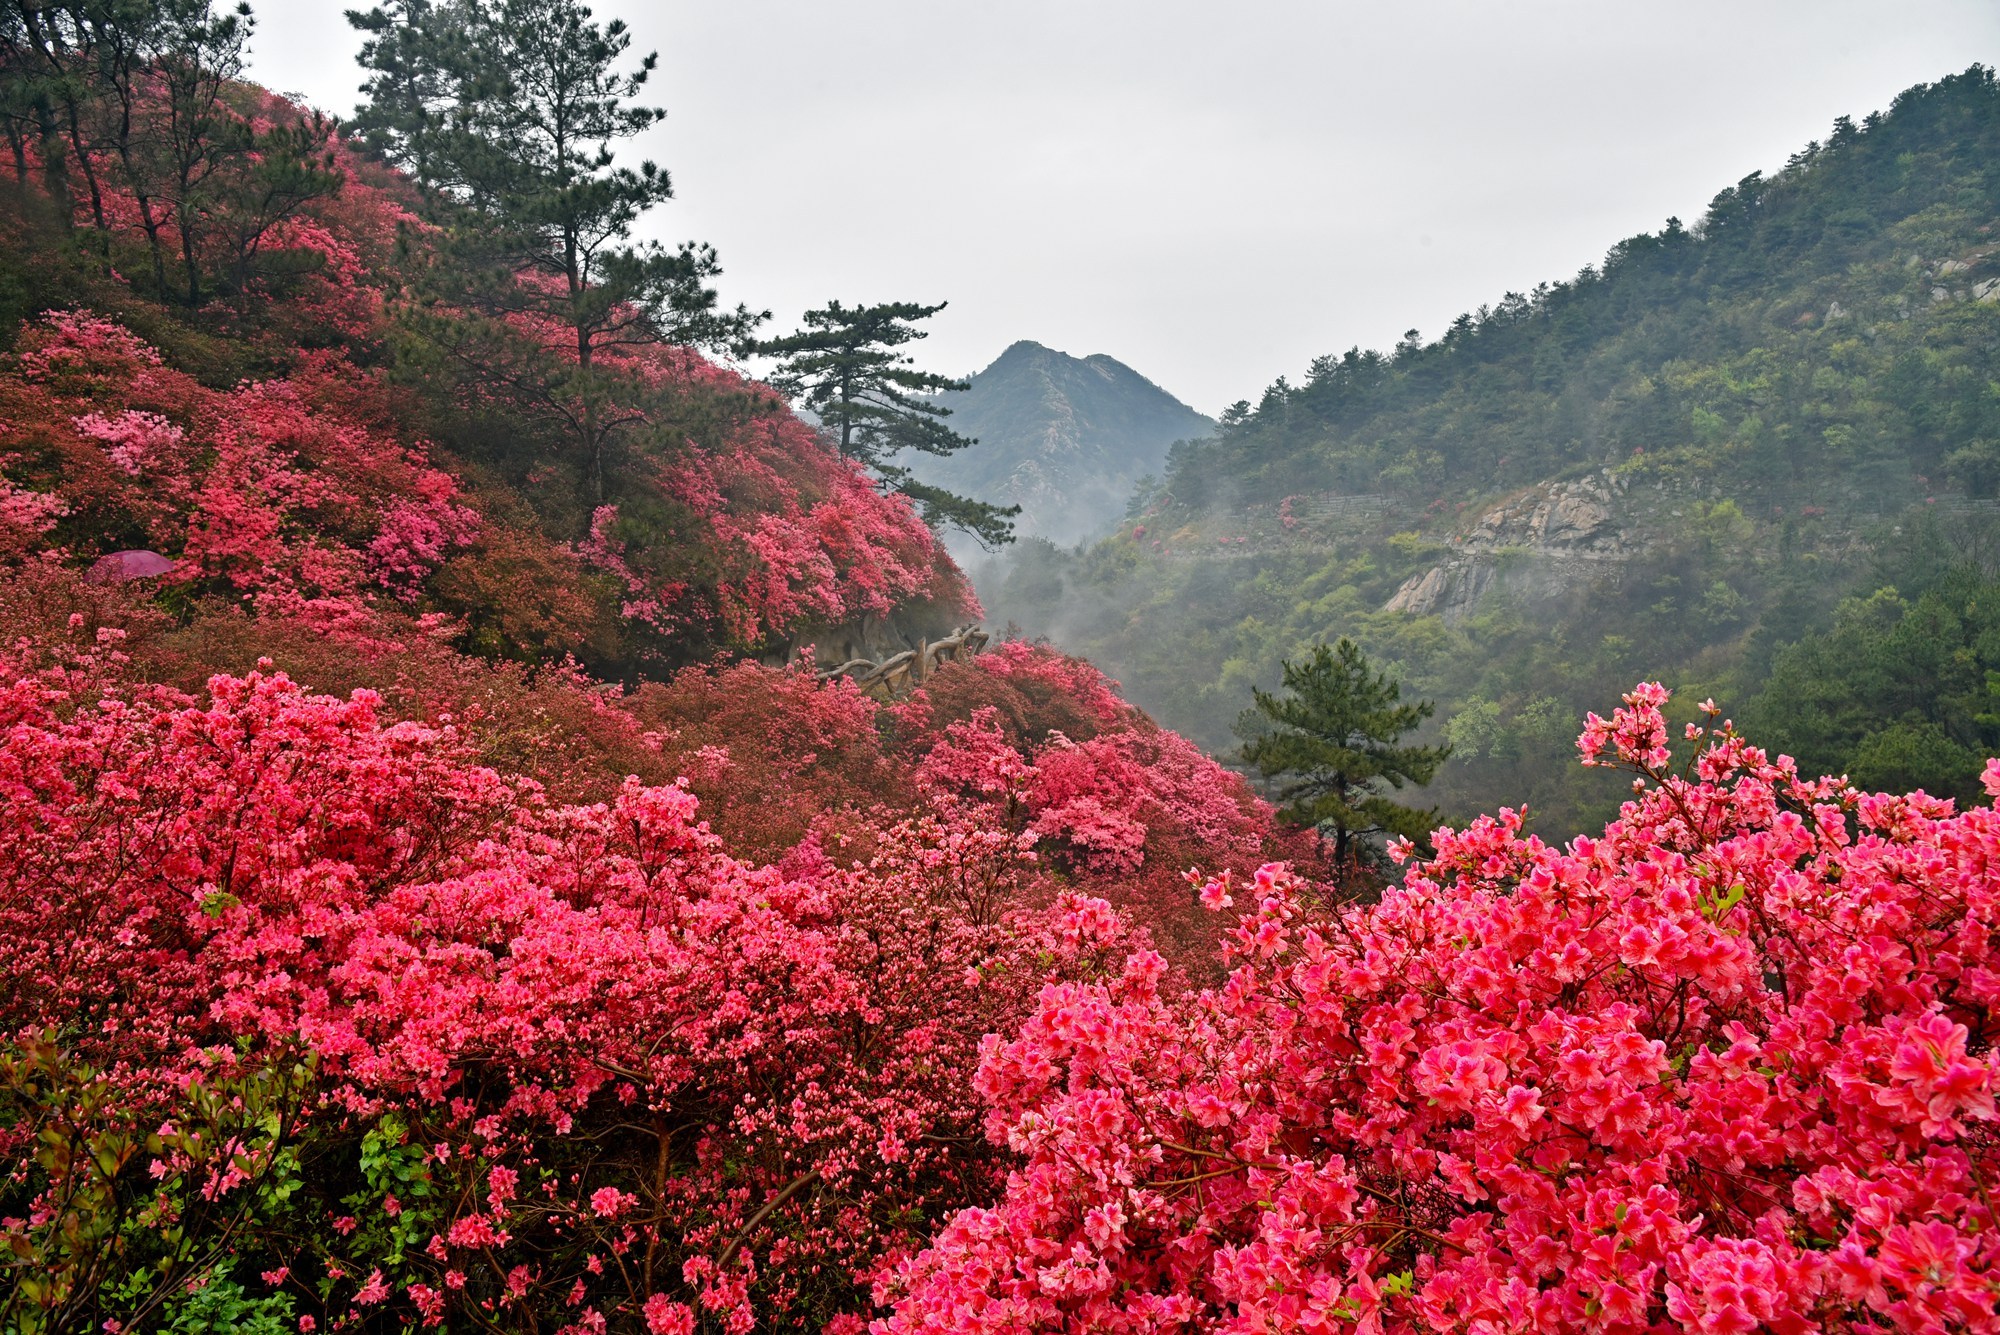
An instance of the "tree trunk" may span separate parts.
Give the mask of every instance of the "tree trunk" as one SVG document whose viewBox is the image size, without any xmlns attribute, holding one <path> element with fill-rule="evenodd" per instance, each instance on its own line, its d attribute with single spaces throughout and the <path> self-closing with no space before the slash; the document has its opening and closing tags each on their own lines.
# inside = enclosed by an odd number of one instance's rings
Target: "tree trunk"
<svg viewBox="0 0 2000 1335">
<path fill-rule="evenodd" d="M 194 241 L 186 209 L 183 204 L 179 216 L 182 256 L 185 269 L 188 305 L 190 309 L 198 309 L 201 302 L 199 271 L 194 248 Z"/>
<path fill-rule="evenodd" d="M 605 504 L 606 494 L 603 461 L 604 445 L 599 426 L 599 417 L 591 371 L 593 348 L 588 332 L 579 325 L 576 331 L 580 378 L 583 396 L 584 432 L 589 458 L 589 468 L 595 506 L 600 507 Z"/>
<path fill-rule="evenodd" d="M 160 300 L 166 301 L 168 292 L 163 246 L 160 235 L 162 221 L 154 215 L 151 196 L 140 194 L 137 198 L 143 228 L 147 237 L 156 283 L 156 291 Z"/>
<path fill-rule="evenodd" d="M 597 431 L 597 413 L 594 401 L 586 397 L 585 408 L 585 429 L 589 442 L 591 479 L 595 506 L 600 507 L 606 503 L 605 481 L 603 463 L 603 442 Z"/>
<path fill-rule="evenodd" d="M 852 419 L 850 408 L 850 394 L 851 386 L 849 377 L 843 373 L 839 400 L 841 417 L 841 451 L 843 456 L 851 457 Z"/>
<path fill-rule="evenodd" d="M 74 226 L 73 203 L 67 172 L 65 144 L 46 87 L 35 87 L 30 102 L 38 133 L 45 188 L 63 228 L 68 231 Z M 52 77 L 61 75 L 61 64 L 40 23 L 40 6 L 23 6 L 18 10 L 36 57 Z"/>
<path fill-rule="evenodd" d="M 29 171 L 25 150 L 25 143 L 13 118 L 9 117 L 6 121 L 6 130 L 15 170 L 15 187 L 17 196 L 24 200 L 27 195 L 27 180 Z"/>
<path fill-rule="evenodd" d="M 66 101 L 66 108 L 70 142 L 74 148 L 77 162 L 85 177 L 89 191 L 94 225 L 99 232 L 106 235 L 106 247 L 108 253 L 108 226 L 104 210 L 103 197 L 98 178 L 83 139 L 77 107 L 73 101 Z"/>
<path fill-rule="evenodd" d="M 133 159 L 133 96 L 126 81 L 122 78 L 116 83 L 121 101 L 121 114 L 115 142 L 118 154 L 135 201 L 147 240 L 155 281 L 156 296 L 164 302 L 168 294 L 163 248 L 160 233 L 164 221 L 154 212 L 154 201 L 149 192 L 139 184 L 144 178 Z"/>
<path fill-rule="evenodd" d="M 46 95 L 38 92 L 32 101 L 40 143 L 45 191 L 50 199 L 60 225 L 66 230 L 74 226 L 74 207 L 69 185 L 66 163 L 66 147 Z"/>
</svg>

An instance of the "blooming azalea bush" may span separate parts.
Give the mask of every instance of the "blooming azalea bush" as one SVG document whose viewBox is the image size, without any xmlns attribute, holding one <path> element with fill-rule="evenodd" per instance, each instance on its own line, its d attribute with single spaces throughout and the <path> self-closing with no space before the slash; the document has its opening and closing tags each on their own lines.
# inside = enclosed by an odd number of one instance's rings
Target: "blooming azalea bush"
<svg viewBox="0 0 2000 1335">
<path fill-rule="evenodd" d="M 781 641 L 799 632 L 881 616 L 912 602 L 938 606 L 949 617 L 977 616 L 978 606 L 970 588 L 907 502 L 880 493 L 858 464 L 830 449 L 771 392 L 706 363 L 690 365 L 691 354 L 678 350 L 648 377 L 656 392 L 738 401 L 737 417 L 713 449 L 690 441 L 660 450 L 635 484 L 640 492 L 630 501 L 599 506 L 580 553 L 622 584 L 624 615 L 663 637 L 695 637 L 738 648 Z"/>
<path fill-rule="evenodd" d="M 808 667 L 777 669 L 744 662 L 693 666 L 666 683 L 644 683 L 620 703 L 643 727 L 670 772 L 684 778 L 732 849 L 777 861 L 808 843 L 843 865 L 871 857 L 881 833 L 906 821 L 928 822 L 952 837 L 995 838 L 1032 854 L 1042 869 L 1121 904 L 1148 887 L 1158 887 L 1160 912 L 1141 913 L 1151 931 L 1169 931 L 1196 910 L 1182 873 L 1205 856 L 1255 863 L 1292 850 L 1264 804 L 1235 776 L 1121 699 L 1096 669 L 1045 648 L 1009 643 L 969 661 L 947 664 L 910 698 L 886 707 L 863 695 L 847 677 L 820 681 Z M 1214 922 L 1199 914 L 1200 931 L 1180 963 L 1198 963 L 1217 943 Z"/>
<path fill-rule="evenodd" d="M 1604 834 L 1556 849 L 1526 834 L 1513 811 L 1436 835 L 1437 850 L 1376 905 L 1313 913 L 1283 866 L 1206 882 L 1206 903 L 1249 910 L 1229 934 L 1227 983 L 1188 999 L 1162 991 L 1160 958 L 1135 952 L 1116 979 L 1054 983 L 1020 1031 L 986 1040 L 976 1083 L 988 1107 L 988 1136 L 1019 1157 L 998 1202 L 963 1211 L 879 1287 L 881 1335 L 928 1330 L 1990 1330 L 2000 1325 L 2000 1243 L 1989 1189 L 2000 1163 L 1995 1121 L 1995 924 L 2000 812 L 1804 779 L 1724 726 L 1688 729 L 1700 749 L 1686 769 L 1671 770 L 1661 688 L 1646 684 L 1582 735 L 1585 760 L 1634 770 L 1635 796 Z"/>
<path fill-rule="evenodd" d="M 1179 831 L 1222 857 L 1256 857 L 1271 829 L 1268 810 L 1248 794 L 1242 782 L 1177 736 L 1157 729 L 1119 728 L 1077 743 L 1059 732 L 1025 754 L 1009 741 L 995 706 L 983 706 L 967 722 L 949 724 L 917 768 L 917 782 L 941 806 L 980 813 L 989 824 L 1017 825 L 1041 839 L 1079 869 L 1106 874 L 1135 873 L 1145 860 L 1148 838 Z"/>
<path fill-rule="evenodd" d="M 748 647 L 913 606 L 948 619 L 977 613 L 969 587 L 907 504 L 883 494 L 764 391 L 682 349 L 660 350 L 642 378 L 657 399 L 714 399 L 726 423 L 718 446 L 658 447 L 626 477 L 630 498 L 600 507 L 583 541 L 551 543 L 506 495 L 471 496 L 429 443 L 395 439 L 399 405 L 387 390 L 332 351 L 297 356 L 291 373 L 216 392 L 177 368 L 121 324 L 86 312 L 53 311 L 24 334 L 12 369 L 0 381 L 0 559 L 59 549 L 80 562 L 125 547 L 159 551 L 177 562 L 165 584 L 189 594 L 222 595 L 356 643 L 380 634 L 384 606 L 444 606 L 460 619 L 468 644 L 515 653 L 612 652 L 597 605 L 605 602 L 668 659 L 702 644 Z M 492 532 L 476 507 L 483 500 L 507 515 Z"/>
<path fill-rule="evenodd" d="M 271 669 L 213 677 L 201 697 L 136 680 L 123 632 L 76 616 L 68 634 L 14 642 L 0 691 L 0 1021 L 22 1048 L 0 1072 L 0 1137 L 45 1125 L 70 1149 L 28 1158 L 0 1188 L 0 1236 L 53 1286 L 10 1271 L 8 1301 L 60 1328 L 151 1320 L 178 1287 L 331 1321 L 669 1330 L 855 1319 L 881 1266 L 922 1246 L 932 1221 L 997 1191 L 1002 1150 L 984 1143 L 970 1070 L 983 1034 L 1018 1023 L 1044 982 L 1098 978 L 1147 938 L 1103 902 L 1049 884 L 1030 845 L 933 812 L 886 818 L 865 861 L 836 862 L 808 842 L 777 866 L 730 857 L 686 786 L 629 780 L 605 801 L 564 804 L 479 762 L 475 739 L 456 722 L 395 721 L 375 692 L 322 697 Z M 768 672 L 827 747 L 856 747 L 875 707 L 847 687 Z M 172 1220 L 187 1244 L 169 1257 L 133 1239 Z"/>
<path fill-rule="evenodd" d="M 24 335 L 12 375 L 0 389 L 0 437 L 21 442 L 15 465 L 40 486 L 34 493 L 61 521 L 45 525 L 39 549 L 53 542 L 90 558 L 109 548 L 149 548 L 175 559 L 168 586 L 224 594 L 335 633 L 366 633 L 374 598 L 412 602 L 428 574 L 478 533 L 478 516 L 464 504 L 454 477 L 430 463 L 422 446 L 406 447 L 356 420 L 357 373 L 336 360 L 307 358 L 293 374 L 218 392 L 165 365 L 161 354 L 118 324 L 80 312 L 53 312 Z"/>
<path fill-rule="evenodd" d="M 1200 862 L 1253 865 L 1272 857 L 1293 860 L 1309 871 L 1321 860 L 1312 834 L 1280 830 L 1270 806 L 1251 792 L 1245 781 L 1117 696 L 1113 684 L 1088 663 L 1039 646 L 1007 641 L 970 663 L 949 665 L 893 713 L 908 736 L 906 749 L 918 758 L 914 779 L 934 807 L 969 823 L 1021 836 L 1060 872 L 1077 878 L 1145 923 L 1177 967 L 1199 974 L 1211 972 L 1222 924 L 1198 908 L 1186 882 L 1186 870 Z"/>
<path fill-rule="evenodd" d="M 666 767 L 700 797 L 704 815 L 738 855 L 778 861 L 807 841 L 835 850 L 852 846 L 850 861 L 865 854 L 874 833 L 913 813 L 918 801 L 908 765 L 889 751 L 879 725 L 880 706 L 845 678 L 822 682 L 808 669 L 776 669 L 749 662 L 717 663 L 687 667 L 669 682 L 642 684 L 622 705 L 646 730 Z"/>
</svg>

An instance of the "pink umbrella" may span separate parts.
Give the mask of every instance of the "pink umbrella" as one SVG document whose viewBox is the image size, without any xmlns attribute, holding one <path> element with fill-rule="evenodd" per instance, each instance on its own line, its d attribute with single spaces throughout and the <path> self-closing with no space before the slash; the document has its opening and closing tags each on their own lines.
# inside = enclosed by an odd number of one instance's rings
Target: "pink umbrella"
<svg viewBox="0 0 2000 1335">
<path fill-rule="evenodd" d="M 158 553 L 147 550 L 125 550 L 108 554 L 94 561 L 87 575 L 88 581 L 96 583 L 111 583 L 158 577 L 172 570 L 174 562 Z"/>
</svg>

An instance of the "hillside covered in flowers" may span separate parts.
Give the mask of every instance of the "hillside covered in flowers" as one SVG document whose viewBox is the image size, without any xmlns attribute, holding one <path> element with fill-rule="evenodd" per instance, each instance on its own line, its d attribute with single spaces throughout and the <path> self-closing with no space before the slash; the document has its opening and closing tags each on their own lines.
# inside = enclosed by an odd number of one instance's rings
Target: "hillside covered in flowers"
<svg viewBox="0 0 2000 1335">
<path fill-rule="evenodd" d="M 705 288 L 649 313 L 529 263 L 478 271 L 464 211 L 363 141 L 230 75 L 228 16 L 168 5 L 179 44 L 128 50 L 124 7 L 8 7 L 0 184 L 0 1329 L 12 1332 L 721 1332 L 1994 1329 L 1998 767 L 1971 807 L 1803 776 L 1712 717 L 1670 746 L 1657 685 L 1584 727 L 1584 762 L 1630 770 L 1634 797 L 1602 836 L 1546 846 L 1509 810 L 1411 848 L 1399 886 L 1357 885 L 1232 772 L 1128 703 L 1091 664 L 1018 640 L 943 666 L 891 701 L 819 672 L 814 646 L 929 633 L 979 616 L 968 586 L 912 507 L 714 350 Z M 712 255 L 637 257 L 699 287 Z M 538 22 L 580 7 L 507 0 Z"/>
</svg>

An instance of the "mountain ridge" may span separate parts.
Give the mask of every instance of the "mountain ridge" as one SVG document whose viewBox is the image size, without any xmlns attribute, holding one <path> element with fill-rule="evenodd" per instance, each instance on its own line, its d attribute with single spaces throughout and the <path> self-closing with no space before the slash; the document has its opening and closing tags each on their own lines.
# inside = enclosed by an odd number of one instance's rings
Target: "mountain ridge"
<svg viewBox="0 0 2000 1335">
<path fill-rule="evenodd" d="M 1105 352 L 1077 357 L 1027 338 L 1015 341 L 969 380 L 968 389 L 937 396 L 932 402 L 951 411 L 950 427 L 979 441 L 978 445 L 946 458 L 920 457 L 909 464 L 921 480 L 1001 504 L 1021 505 L 1017 534 L 1068 545 L 1107 533 L 1115 526 L 1136 483 L 1162 468 L 1174 442 L 1208 435 L 1215 424 L 1149 378 Z"/>
<path fill-rule="evenodd" d="M 1841 599 L 1889 587 L 1915 606 L 1951 566 L 2000 567 L 2000 214 L 2000 83 L 1977 67 L 1901 93 L 1888 110 L 1836 124 L 1770 176 L 1755 172 L 1719 192 L 1702 219 L 1617 241 L 1598 265 L 1469 311 L 1433 341 L 1319 357 L 1299 384 L 1283 379 L 1224 413 L 1216 436 L 1180 450 L 1116 535 L 1077 555 L 1023 545 L 1009 575 L 981 583 L 994 613 L 1096 660 L 1166 724 L 1220 749 L 1251 687 L 1276 685 L 1278 664 L 1345 635 L 1439 706 L 1435 733 L 1458 748 L 1433 789 L 1448 819 L 1522 799 L 1563 830 L 1588 830 L 1614 814 L 1621 794 L 1565 762 L 1576 716 L 1639 676 L 1657 677 L 1754 720 L 1769 712 L 1767 678 L 1786 651 L 1848 618 Z M 1978 785 L 1964 757 L 2000 743 L 1987 710 L 1938 706 L 1953 691 L 1910 689 L 1925 745 L 1951 765 L 1871 770 L 1864 755 L 1811 749 L 1793 721 L 1755 735 L 1806 763 L 1967 797 Z M 1857 731 L 1897 726 L 1895 714 Z"/>
</svg>

